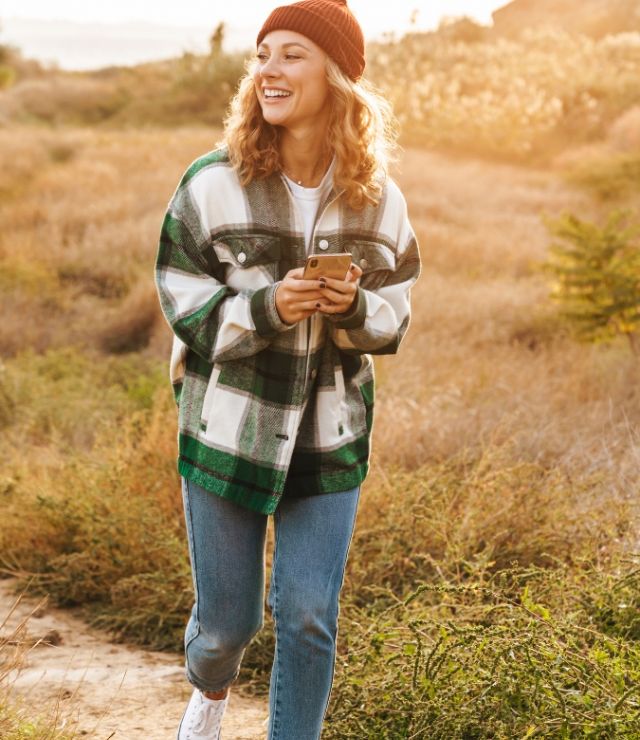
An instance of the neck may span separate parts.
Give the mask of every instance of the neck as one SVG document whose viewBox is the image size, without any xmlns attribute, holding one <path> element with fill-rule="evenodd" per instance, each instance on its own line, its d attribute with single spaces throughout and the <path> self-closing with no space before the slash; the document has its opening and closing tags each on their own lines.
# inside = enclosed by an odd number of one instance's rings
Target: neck
<svg viewBox="0 0 640 740">
<path fill-rule="evenodd" d="M 284 173 L 293 180 L 306 187 L 315 187 L 320 184 L 330 164 L 332 157 L 332 151 L 327 147 L 325 133 L 316 131 L 301 135 L 286 130 L 283 134 L 280 144 L 280 150 L 281 168 Z"/>
</svg>

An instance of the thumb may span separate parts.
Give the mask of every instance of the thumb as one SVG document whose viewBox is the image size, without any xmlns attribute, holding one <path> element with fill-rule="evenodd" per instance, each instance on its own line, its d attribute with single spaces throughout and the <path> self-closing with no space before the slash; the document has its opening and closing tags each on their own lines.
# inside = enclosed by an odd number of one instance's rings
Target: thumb
<svg viewBox="0 0 640 740">
<path fill-rule="evenodd" d="M 362 276 L 363 272 L 359 266 L 354 263 L 352 263 L 349 269 L 346 279 L 347 282 L 353 282 L 358 280 Z"/>
<path fill-rule="evenodd" d="M 290 270 L 285 274 L 285 278 L 303 279 L 302 278 L 304 270 L 304 267 L 294 268 Z"/>
</svg>

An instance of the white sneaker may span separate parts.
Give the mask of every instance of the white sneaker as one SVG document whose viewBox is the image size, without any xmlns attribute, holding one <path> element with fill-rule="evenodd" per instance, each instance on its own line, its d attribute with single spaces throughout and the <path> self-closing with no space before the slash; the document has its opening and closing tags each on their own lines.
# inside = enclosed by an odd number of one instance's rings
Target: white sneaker
<svg viewBox="0 0 640 740">
<path fill-rule="evenodd" d="M 209 699 L 198 689 L 195 688 L 182 718 L 178 731 L 177 740 L 220 740 L 222 720 L 229 700 L 230 690 L 224 699 L 219 700 Z"/>
</svg>

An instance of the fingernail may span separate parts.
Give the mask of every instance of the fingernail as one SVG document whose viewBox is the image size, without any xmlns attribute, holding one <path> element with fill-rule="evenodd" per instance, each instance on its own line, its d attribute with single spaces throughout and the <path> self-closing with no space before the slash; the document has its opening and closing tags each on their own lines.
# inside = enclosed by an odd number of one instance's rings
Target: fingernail
<svg viewBox="0 0 640 740">
<path fill-rule="evenodd" d="M 353 271 L 355 269 L 355 265 L 352 264 L 349 269 L 351 271 Z"/>
<path fill-rule="evenodd" d="M 321 304 L 319 303 L 314 304 L 316 305 L 316 308 L 320 308 L 321 306 Z"/>
<path fill-rule="evenodd" d="M 326 283 L 322 281 L 320 283 L 320 288 L 326 288 Z"/>
</svg>

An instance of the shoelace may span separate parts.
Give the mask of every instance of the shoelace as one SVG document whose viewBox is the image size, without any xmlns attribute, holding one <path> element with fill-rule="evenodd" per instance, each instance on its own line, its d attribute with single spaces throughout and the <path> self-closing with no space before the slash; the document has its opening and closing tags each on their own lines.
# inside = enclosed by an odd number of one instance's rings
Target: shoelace
<svg viewBox="0 0 640 740">
<path fill-rule="evenodd" d="M 212 701 L 207 701 L 204 697 L 200 697 L 200 705 L 197 710 L 197 713 L 194 719 L 193 731 L 201 735 L 207 735 L 219 732 L 226 705 L 226 700 Z"/>
</svg>

